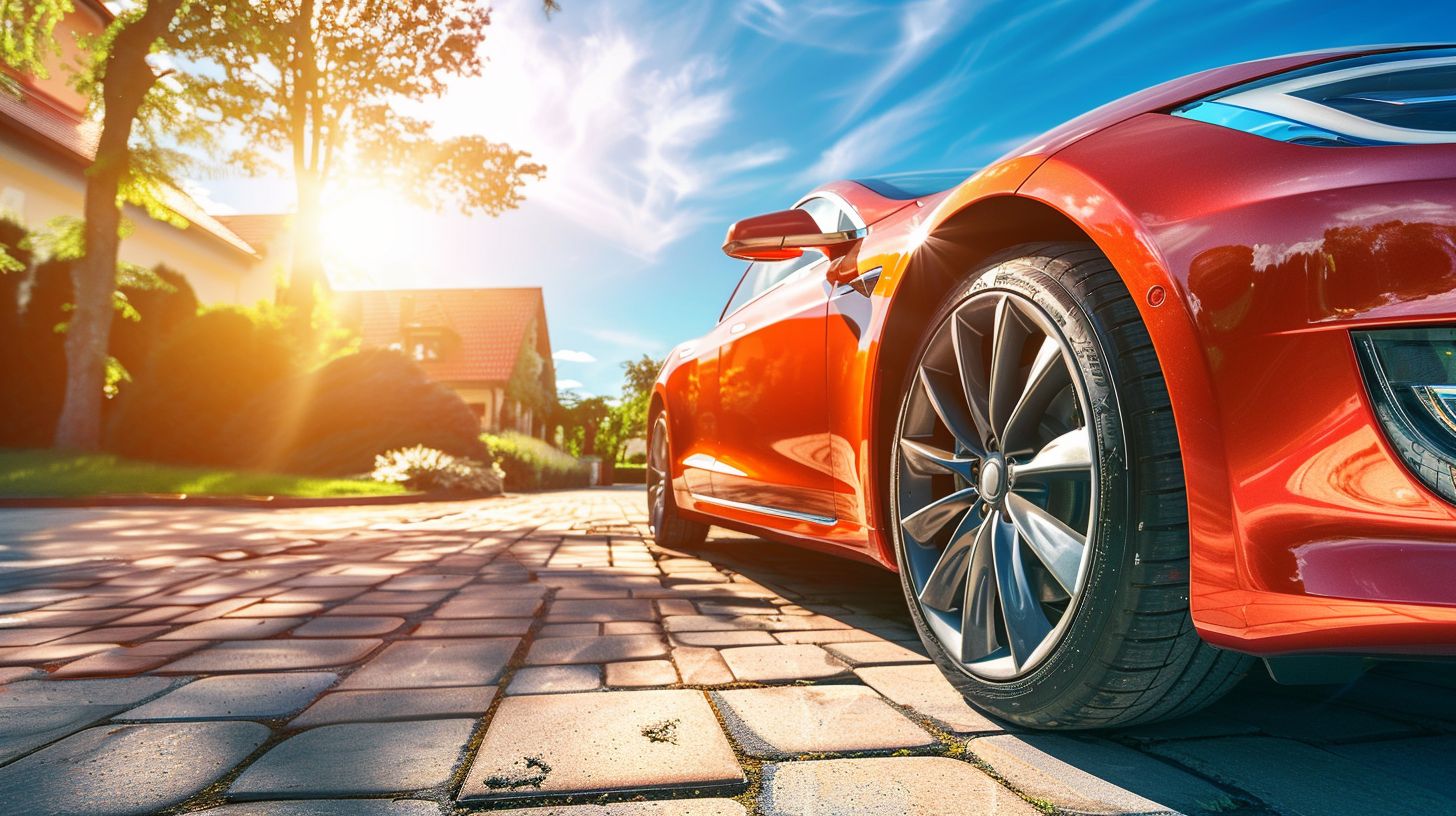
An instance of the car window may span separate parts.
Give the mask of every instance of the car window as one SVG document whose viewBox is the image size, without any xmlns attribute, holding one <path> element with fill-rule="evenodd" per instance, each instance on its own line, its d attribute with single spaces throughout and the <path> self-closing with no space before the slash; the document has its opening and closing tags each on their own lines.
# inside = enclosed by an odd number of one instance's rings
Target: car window
<svg viewBox="0 0 1456 816">
<path fill-rule="evenodd" d="M 799 270 L 820 260 L 818 253 L 807 252 L 798 258 L 780 261 L 766 262 L 756 262 L 750 265 L 724 311 L 722 317 L 727 317 L 747 303 Z"/>
</svg>

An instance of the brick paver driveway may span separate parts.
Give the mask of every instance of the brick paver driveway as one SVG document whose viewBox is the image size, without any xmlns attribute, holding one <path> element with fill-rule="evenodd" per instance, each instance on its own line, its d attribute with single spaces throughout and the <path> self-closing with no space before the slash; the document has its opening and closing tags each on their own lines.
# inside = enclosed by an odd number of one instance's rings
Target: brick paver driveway
<svg viewBox="0 0 1456 816">
<path fill-rule="evenodd" d="M 919 653 L 894 578 L 879 570 L 735 535 L 716 536 L 695 552 L 669 552 L 645 544 L 643 502 L 636 490 L 593 490 L 462 503 L 298 511 L 160 509 L 0 510 L 0 814 L 207 813 L 224 814 L 434 814 L 547 806 L 552 814 L 1032 814 L 1037 813 L 1456 814 L 1456 674 L 1437 666 L 1383 669 L 1347 689 L 1280 690 L 1258 680 L 1204 715 L 1167 725 L 1076 737 L 1013 733 L 964 704 Z"/>
</svg>

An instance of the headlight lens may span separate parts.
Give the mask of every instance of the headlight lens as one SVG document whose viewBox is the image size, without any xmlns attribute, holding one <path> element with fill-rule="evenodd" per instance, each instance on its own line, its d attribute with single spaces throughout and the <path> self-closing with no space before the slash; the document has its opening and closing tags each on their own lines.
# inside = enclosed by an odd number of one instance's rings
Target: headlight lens
<svg viewBox="0 0 1456 816">
<path fill-rule="evenodd" d="M 1422 482 L 1449 501 L 1456 501 L 1456 388 L 1456 327 L 1359 331 L 1352 334 L 1374 412 L 1386 436 L 1405 464 Z"/>
<path fill-rule="evenodd" d="M 1456 49 L 1419 49 L 1334 61 L 1242 85 L 1172 110 L 1173 115 L 1215 124 L 1290 143 L 1323 146 L 1343 146 L 1456 143 Z"/>
</svg>

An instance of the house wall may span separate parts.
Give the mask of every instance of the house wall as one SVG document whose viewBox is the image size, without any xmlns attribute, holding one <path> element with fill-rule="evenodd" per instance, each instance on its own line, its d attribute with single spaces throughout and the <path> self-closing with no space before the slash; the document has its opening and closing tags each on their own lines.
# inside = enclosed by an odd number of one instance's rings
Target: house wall
<svg viewBox="0 0 1456 816">
<path fill-rule="evenodd" d="M 139 209 L 129 207 L 125 216 L 136 229 L 122 241 L 121 260 L 150 268 L 161 262 L 185 275 L 201 302 L 250 305 L 273 296 L 274 279 L 258 261 L 197 228 L 180 229 L 152 219 Z M 80 217 L 84 202 L 84 179 L 79 170 L 9 140 L 0 138 L 0 215 L 11 217 L 33 230 L 43 230 L 51 219 L 60 216 Z"/>
</svg>

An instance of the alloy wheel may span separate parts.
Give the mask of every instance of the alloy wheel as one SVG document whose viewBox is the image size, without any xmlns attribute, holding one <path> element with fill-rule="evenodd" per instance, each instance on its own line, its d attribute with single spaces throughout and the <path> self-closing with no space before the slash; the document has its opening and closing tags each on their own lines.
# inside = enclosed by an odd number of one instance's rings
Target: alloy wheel
<svg viewBox="0 0 1456 816">
<path fill-rule="evenodd" d="M 987 680 L 1010 680 L 1026 675 L 1044 660 L 1073 616 L 1085 582 L 1098 499 L 1094 435 L 1086 419 L 1086 387 L 1071 348 L 1051 317 L 1031 300 L 1009 291 L 987 290 L 972 296 L 950 313 L 936 330 L 918 365 L 900 419 L 895 456 L 898 479 L 895 507 L 902 542 L 901 553 L 921 614 L 946 652 L 973 674 Z"/>
<path fill-rule="evenodd" d="M 662 529 L 666 513 L 666 491 L 668 483 L 667 471 L 666 420 L 660 416 L 654 424 L 649 444 L 649 454 L 646 478 L 651 530 L 655 532 Z"/>
</svg>

